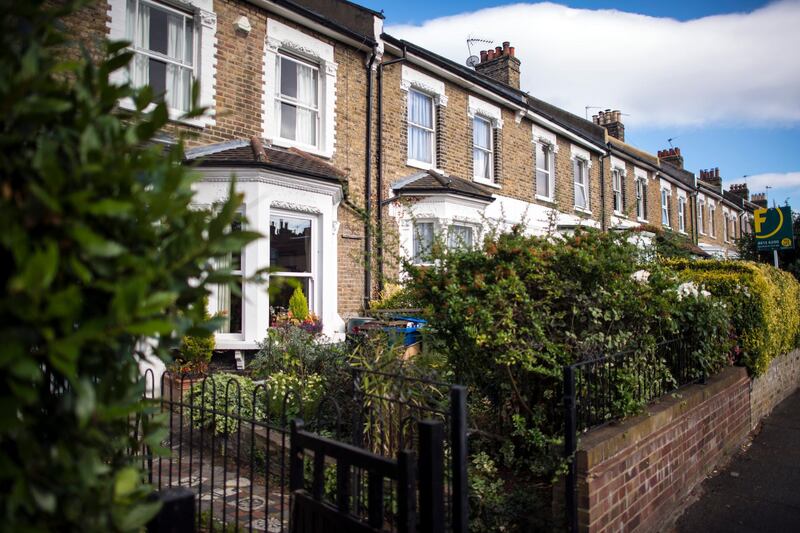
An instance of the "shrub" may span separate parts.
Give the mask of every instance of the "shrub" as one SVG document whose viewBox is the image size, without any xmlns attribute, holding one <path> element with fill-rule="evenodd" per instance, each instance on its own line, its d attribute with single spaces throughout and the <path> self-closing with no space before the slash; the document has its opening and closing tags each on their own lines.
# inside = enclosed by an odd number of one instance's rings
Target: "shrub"
<svg viewBox="0 0 800 533">
<path fill-rule="evenodd" d="M 308 317 L 308 302 L 303 292 L 300 287 L 296 287 L 289 301 L 289 310 L 293 318 L 303 321 Z"/>
<path fill-rule="evenodd" d="M 767 265 L 743 261 L 676 261 L 669 262 L 672 267 L 680 271 L 682 277 L 701 283 L 714 294 L 724 299 L 730 310 L 732 323 L 738 345 L 741 351 L 741 361 L 753 375 L 760 375 L 766 370 L 772 358 L 791 350 L 800 344 L 800 284 L 788 273 Z"/>
<path fill-rule="evenodd" d="M 197 311 L 210 283 L 229 283 L 233 277 L 211 271 L 215 258 L 254 239 L 253 233 L 226 233 L 242 198 L 233 192 L 218 212 L 194 209 L 193 175 L 184 165 L 181 141 L 166 151 L 154 134 L 168 122 L 166 104 L 153 101 L 151 90 L 111 85 L 109 73 L 125 68 L 133 54 L 122 44 L 100 44 L 96 64 L 80 53 L 65 61 L 66 34 L 59 29 L 59 20 L 79 3 L 32 1 L 4 2 L 0 19 L 0 145 L 0 288 L 0 329 L 3 339 L 0 355 L 0 493 L 4 531 L 139 531 L 158 507 L 145 501 L 151 491 L 130 452 L 144 443 L 160 451 L 161 437 L 147 415 L 151 407 L 141 400 L 144 387 L 138 367 L 145 343 L 166 361 L 182 336 L 209 328 Z M 117 106 L 122 98 L 131 98 L 136 109 L 122 116 Z M 142 431 L 132 432 L 130 421 L 145 417 Z"/>
<path fill-rule="evenodd" d="M 178 366 L 172 366 L 172 370 L 182 374 L 187 374 L 196 373 L 201 375 L 207 373 L 208 365 L 211 360 L 215 346 L 215 337 L 211 331 L 201 331 L 200 333 L 192 335 L 187 335 L 182 339 L 177 358 Z M 211 317 L 207 309 L 208 305 L 208 299 L 206 296 L 201 304 L 202 308 L 201 315 L 206 322 L 210 321 Z"/>
<path fill-rule="evenodd" d="M 225 373 L 218 373 L 204 379 L 200 382 L 193 384 L 190 391 L 188 402 L 193 406 L 191 417 L 193 425 L 197 428 L 208 428 L 220 435 L 236 433 L 239 427 L 239 418 L 248 419 L 265 420 L 265 393 L 259 394 L 253 381 L 248 377 Z"/>
</svg>

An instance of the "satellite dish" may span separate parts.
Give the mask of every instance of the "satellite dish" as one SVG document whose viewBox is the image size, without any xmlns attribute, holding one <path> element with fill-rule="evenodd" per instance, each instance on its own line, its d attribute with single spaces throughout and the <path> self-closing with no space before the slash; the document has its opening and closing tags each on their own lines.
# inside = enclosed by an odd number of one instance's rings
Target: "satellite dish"
<svg viewBox="0 0 800 533">
<path fill-rule="evenodd" d="M 466 65 L 473 68 L 478 64 L 480 63 L 480 59 L 478 56 L 472 55 L 471 54 L 466 61 Z"/>
</svg>

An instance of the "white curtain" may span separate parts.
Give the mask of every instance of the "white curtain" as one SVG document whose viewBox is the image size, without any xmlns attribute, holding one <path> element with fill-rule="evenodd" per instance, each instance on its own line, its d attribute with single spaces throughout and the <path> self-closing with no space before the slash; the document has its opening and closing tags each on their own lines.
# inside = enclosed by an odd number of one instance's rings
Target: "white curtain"
<svg viewBox="0 0 800 533">
<path fill-rule="evenodd" d="M 430 97 L 414 91 L 409 91 L 409 107 L 408 118 L 409 122 L 408 137 L 408 154 L 410 159 L 430 163 L 432 163 L 432 132 L 413 125 L 422 126 L 426 128 L 433 129 L 433 111 L 432 100 Z"/>
<path fill-rule="evenodd" d="M 188 95 L 183 88 L 183 69 L 177 65 L 169 63 L 166 67 L 166 95 L 165 97 L 168 107 L 175 109 L 184 110 L 188 109 Z M 183 33 L 183 17 L 170 14 L 167 19 L 168 32 L 167 47 L 167 55 L 171 58 L 179 60 L 183 60 L 182 48 L 184 36 Z"/>
<path fill-rule="evenodd" d="M 413 253 L 415 262 L 421 262 L 427 259 L 427 255 L 430 253 L 434 238 L 433 231 L 433 223 L 414 223 L 413 249 L 414 247 Z"/>
<path fill-rule="evenodd" d="M 574 183 L 575 204 L 577 207 L 586 208 L 587 206 L 587 198 L 585 182 L 585 178 L 582 174 L 581 162 L 577 159 L 573 160 Z"/>
<path fill-rule="evenodd" d="M 150 9 L 147 5 L 141 4 L 135 0 L 129 0 L 127 4 L 126 37 L 133 43 L 134 47 L 141 48 L 147 48 L 149 45 L 150 23 Z M 147 57 L 136 53 L 130 67 L 130 80 L 135 86 L 140 87 L 149 83 L 149 61 Z M 138 3 L 138 18 L 136 13 Z"/>
<path fill-rule="evenodd" d="M 542 143 L 536 143 L 536 180 L 537 194 L 550 198 L 551 195 L 550 186 L 550 175 L 549 154 Z"/>
<path fill-rule="evenodd" d="M 471 227 L 454 225 L 449 228 L 448 235 L 448 247 L 451 249 L 471 249 L 473 242 L 473 231 Z"/>
<path fill-rule="evenodd" d="M 316 120 L 317 112 L 313 110 L 317 108 L 317 74 L 315 70 L 305 65 L 297 64 L 297 98 L 298 102 L 313 109 L 297 108 L 296 128 L 296 140 L 311 145 L 316 145 Z"/>
<path fill-rule="evenodd" d="M 229 284 L 221 284 L 216 286 L 217 292 L 216 313 L 224 317 L 224 321 L 219 331 L 222 333 L 230 333 L 231 295 L 231 288 Z M 220 270 L 230 269 L 232 264 L 231 255 L 225 257 L 217 260 L 217 268 Z"/>
</svg>

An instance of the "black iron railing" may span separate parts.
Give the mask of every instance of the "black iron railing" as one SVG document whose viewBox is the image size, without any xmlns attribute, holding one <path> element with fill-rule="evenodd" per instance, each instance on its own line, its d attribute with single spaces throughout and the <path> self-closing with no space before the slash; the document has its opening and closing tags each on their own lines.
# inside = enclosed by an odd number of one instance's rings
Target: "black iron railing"
<svg viewBox="0 0 800 533">
<path fill-rule="evenodd" d="M 631 349 L 606 356 L 585 360 L 563 368 L 564 391 L 565 457 L 570 461 L 566 482 L 566 500 L 567 524 L 571 531 L 577 531 L 576 473 L 574 458 L 580 433 L 638 412 L 645 406 L 655 400 L 686 385 L 706 381 L 707 370 L 693 352 L 694 348 L 680 339 L 671 339 L 646 348 Z"/>
</svg>

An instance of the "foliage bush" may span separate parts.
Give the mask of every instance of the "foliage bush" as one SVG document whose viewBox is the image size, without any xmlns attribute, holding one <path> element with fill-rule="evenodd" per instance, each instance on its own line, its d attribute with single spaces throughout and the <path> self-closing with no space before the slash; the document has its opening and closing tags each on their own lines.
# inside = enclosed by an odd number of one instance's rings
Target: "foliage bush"
<svg viewBox="0 0 800 533">
<path fill-rule="evenodd" d="M 211 271 L 214 259 L 254 239 L 253 234 L 225 234 L 242 199 L 235 193 L 216 214 L 192 207 L 194 174 L 184 166 L 181 141 L 166 151 L 154 136 L 168 122 L 166 104 L 154 102 L 152 91 L 109 84 L 109 74 L 127 66 L 133 55 L 121 44 L 99 44 L 96 63 L 70 48 L 59 21 L 80 3 L 31 1 L 2 3 L 0 22 L 0 145 L 0 287 L 0 332 L 4 335 L 0 355 L 0 495 L 3 529 L 11 531 L 138 531 L 158 507 L 145 501 L 151 490 L 129 452 L 143 442 L 160 451 L 162 431 L 145 416 L 143 431 L 132 433 L 130 423 L 152 411 L 141 399 L 145 387 L 137 369 L 145 346 L 166 361 L 182 336 L 214 329 L 197 311 L 210 283 L 228 283 L 232 277 Z M 117 106 L 122 98 L 131 98 L 135 109 L 121 116 Z"/>
<path fill-rule="evenodd" d="M 675 381 L 668 358 L 657 355 L 657 344 L 674 338 L 692 346 L 688 363 L 698 367 L 698 373 L 712 373 L 727 363 L 730 351 L 729 316 L 722 302 L 694 284 L 682 285 L 674 271 L 654 262 L 643 263 L 640 251 L 623 235 L 582 230 L 563 238 L 526 236 L 520 227 L 486 241 L 482 249 L 442 253 L 427 268 L 407 264 L 409 297 L 421 303 L 425 317 L 439 338 L 456 380 L 470 386 L 472 420 L 479 431 L 480 446 L 496 461 L 498 470 L 511 470 L 522 483 L 549 478 L 562 467 L 562 366 L 624 350 L 633 350 L 652 375 L 667 384 Z M 611 399 L 619 417 L 637 412 L 643 407 L 636 394 L 642 376 L 630 367 L 620 370 Z"/>
<path fill-rule="evenodd" d="M 248 419 L 265 420 L 265 395 L 262 389 L 260 395 L 253 381 L 248 377 L 227 373 L 217 373 L 191 385 L 188 403 L 193 406 L 191 414 L 192 423 L 197 428 L 208 428 L 220 435 L 236 433 L 239 427 L 239 418 Z"/>
<path fill-rule="evenodd" d="M 674 260 L 669 263 L 671 267 L 679 271 L 682 277 L 702 284 L 711 292 L 725 301 L 729 308 L 738 346 L 741 351 L 740 360 L 753 375 L 761 375 L 767 368 L 771 359 L 800 345 L 800 284 L 791 274 L 768 265 L 743 261 L 686 261 Z"/>
<path fill-rule="evenodd" d="M 308 302 L 301 288 L 300 287 L 296 287 L 289 301 L 289 310 L 293 317 L 301 321 L 305 320 L 308 316 Z"/>
<path fill-rule="evenodd" d="M 214 334 L 210 331 L 202 331 L 197 334 L 189 334 L 183 337 L 178 353 L 175 364 L 171 365 L 171 370 L 179 374 L 192 374 L 194 373 L 202 375 L 206 373 L 216 344 Z M 206 297 L 200 304 L 203 308 L 201 312 L 203 319 L 208 322 L 212 319 L 207 309 L 208 305 L 208 298 Z"/>
</svg>

